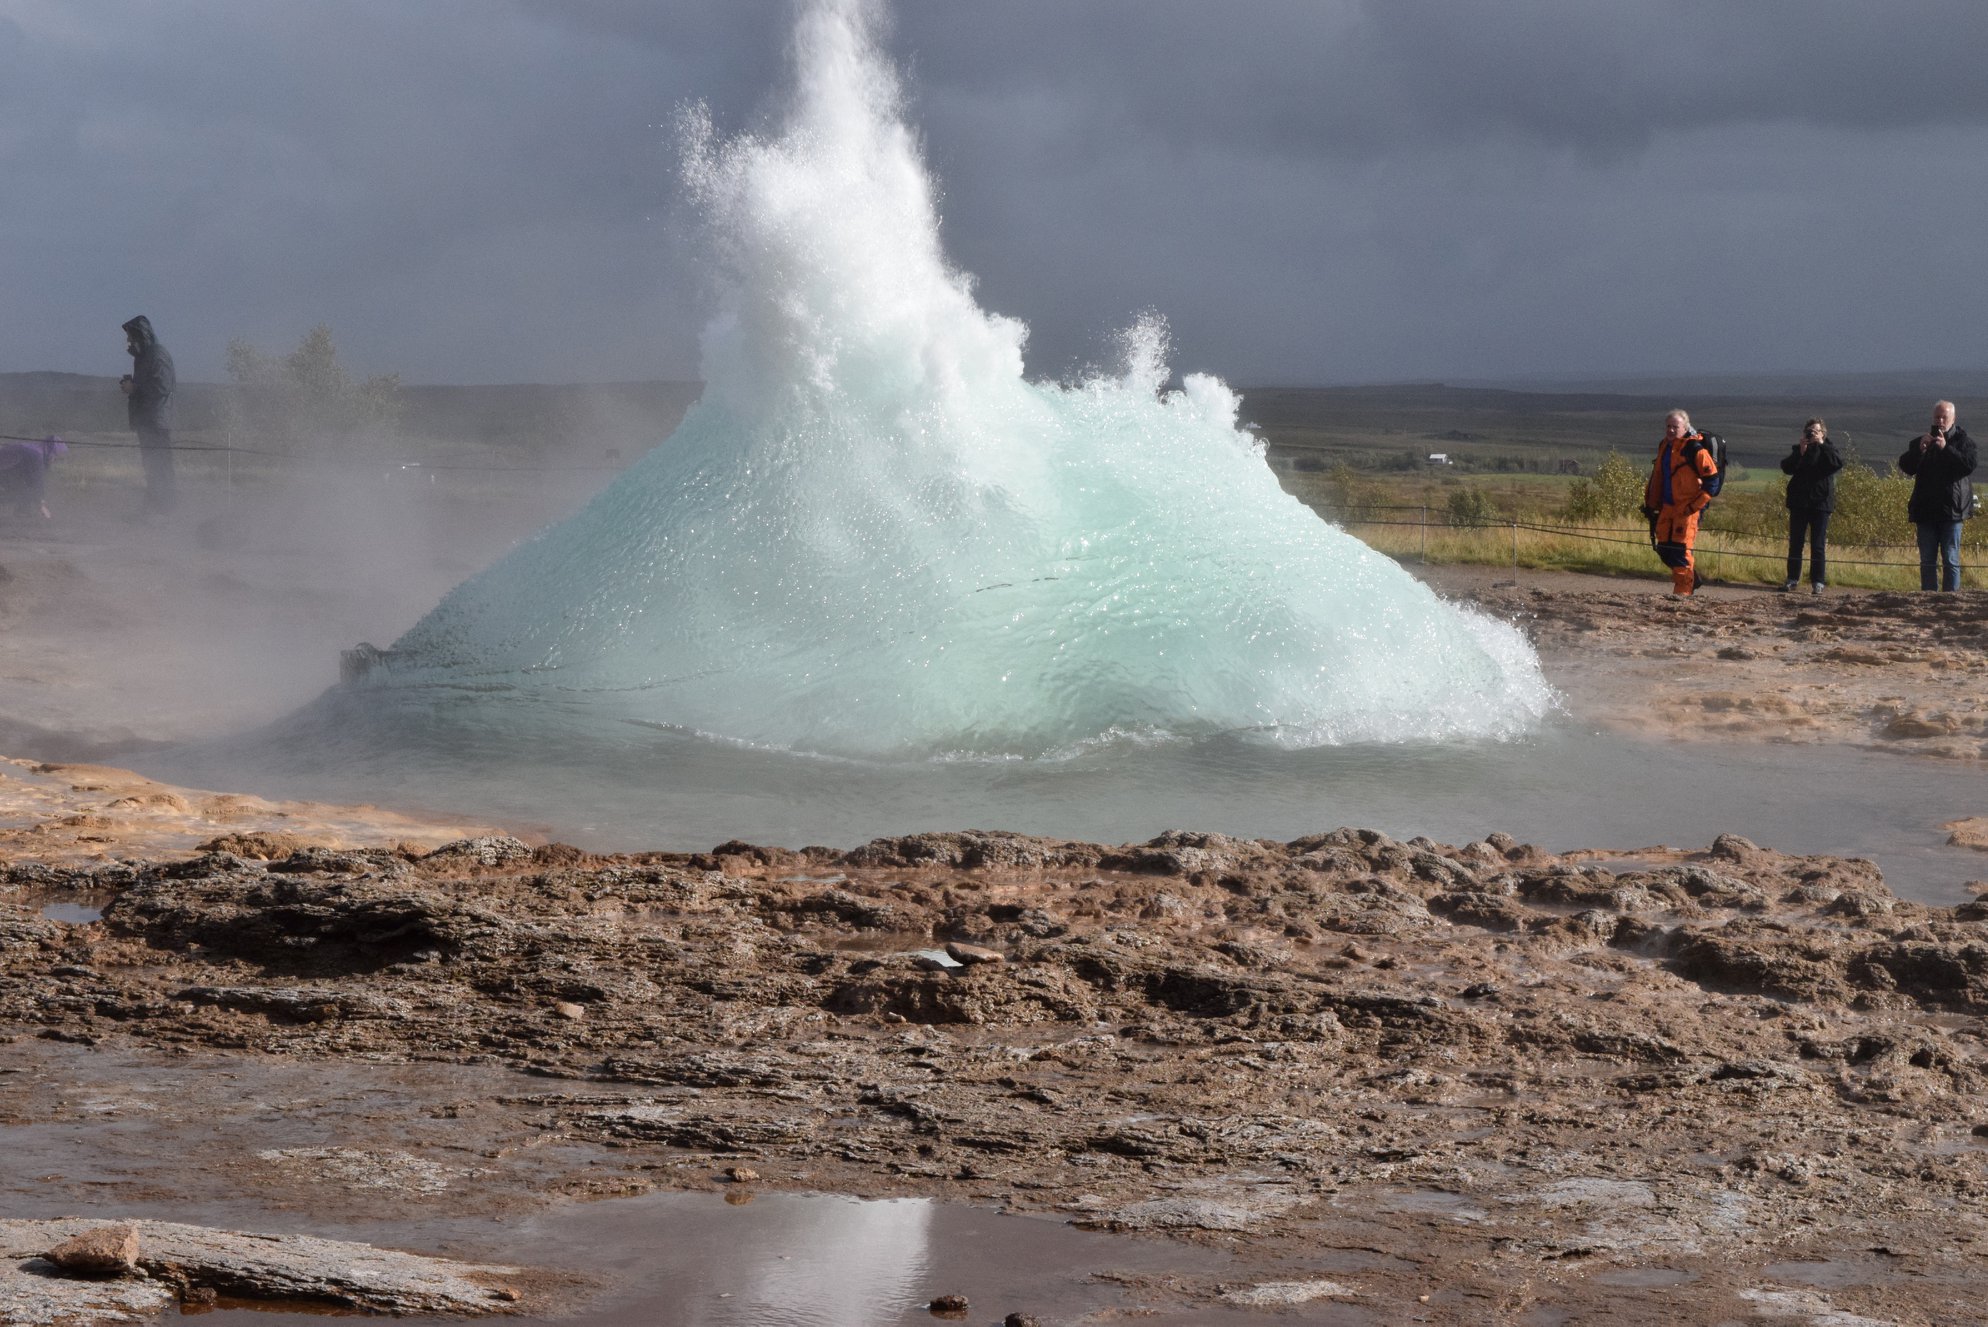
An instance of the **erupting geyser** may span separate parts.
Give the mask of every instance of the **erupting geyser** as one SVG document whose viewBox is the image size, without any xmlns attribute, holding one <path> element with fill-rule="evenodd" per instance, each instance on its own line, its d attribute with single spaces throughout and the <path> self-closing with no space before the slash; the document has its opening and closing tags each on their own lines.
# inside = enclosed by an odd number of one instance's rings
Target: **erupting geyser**
<svg viewBox="0 0 1988 1327">
<path fill-rule="evenodd" d="M 1165 335 L 1156 319 L 1127 332 L 1123 376 L 1058 386 L 1023 379 L 1023 325 L 982 310 L 941 251 L 931 184 L 858 0 L 824 0 L 800 20 L 796 106 L 779 137 L 717 140 L 702 116 L 689 117 L 685 179 L 703 207 L 725 309 L 704 336 L 704 393 L 678 430 L 584 509 L 459 587 L 393 647 L 389 684 L 555 691 L 625 717 L 777 748 L 867 756 L 1040 756 L 1103 740 L 1253 731 L 1285 744 L 1511 735 L 1532 726 L 1551 701 L 1531 650 L 1513 628 L 1455 608 L 1284 493 L 1236 420 L 1237 397 L 1217 379 L 1196 374 L 1163 396 Z"/>
</svg>

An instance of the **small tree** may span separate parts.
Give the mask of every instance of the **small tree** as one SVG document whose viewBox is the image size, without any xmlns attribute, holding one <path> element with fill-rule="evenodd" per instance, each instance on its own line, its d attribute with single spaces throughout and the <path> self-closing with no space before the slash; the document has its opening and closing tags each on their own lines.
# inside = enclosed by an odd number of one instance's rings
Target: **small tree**
<svg viewBox="0 0 1988 1327">
<path fill-rule="evenodd" d="M 1333 467 L 1324 481 L 1324 495 L 1329 514 L 1345 521 L 1357 521 L 1371 518 L 1379 512 L 1387 495 L 1380 483 L 1360 477 L 1347 463 L 1341 462 Z"/>
<path fill-rule="evenodd" d="M 398 374 L 382 374 L 356 382 L 340 363 L 330 329 L 321 324 L 312 328 L 293 351 L 279 358 L 265 354 L 242 337 L 228 344 L 226 366 L 233 385 L 224 406 L 224 426 L 232 442 L 290 452 L 329 445 L 349 455 L 357 447 L 377 447 L 394 436 L 402 406 Z"/>
<path fill-rule="evenodd" d="M 1449 496 L 1447 502 L 1449 524 L 1456 527 L 1477 527 L 1489 523 L 1495 514 L 1491 500 L 1485 491 L 1473 485 L 1454 490 Z"/>
<path fill-rule="evenodd" d="M 1637 513 L 1643 504 L 1647 472 L 1639 468 L 1616 450 L 1611 449 L 1596 466 L 1594 474 L 1575 479 L 1570 486 L 1568 500 L 1562 512 L 1567 519 L 1578 521 L 1618 519 Z"/>
<path fill-rule="evenodd" d="M 1912 544 L 1916 537 L 1907 509 L 1913 485 L 1912 478 L 1892 470 L 1882 474 L 1861 460 L 1854 447 L 1845 448 L 1845 464 L 1839 473 L 1834 510 L 1829 531 L 1832 542 L 1871 544 L 1895 543 Z"/>
</svg>

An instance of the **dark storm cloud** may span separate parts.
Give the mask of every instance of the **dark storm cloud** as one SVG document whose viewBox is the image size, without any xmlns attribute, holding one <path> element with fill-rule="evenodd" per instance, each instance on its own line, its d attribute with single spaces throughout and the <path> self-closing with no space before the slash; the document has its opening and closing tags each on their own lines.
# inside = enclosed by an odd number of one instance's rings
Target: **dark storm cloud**
<svg viewBox="0 0 1988 1327">
<path fill-rule="evenodd" d="M 915 6 L 900 26 L 934 84 L 998 95 L 1017 86 L 1084 99 L 1096 116 L 1182 142 L 1330 157 L 1504 136 L 1604 157 L 1645 147 L 1657 132 L 1786 120 L 1859 130 L 1988 122 L 1988 84 L 1978 69 L 1988 10 L 1971 0 L 1892 5 L 1779 0 L 1596 4 L 1589 0 L 1525 0 L 1496 4 L 1392 0 L 1333 5 L 1304 0 L 1253 0 L 1243 8 L 1152 0 L 1076 5 L 1030 0 L 990 6 Z"/>
<path fill-rule="evenodd" d="M 1057 318 L 1033 318 L 1040 360 L 1081 354 L 1073 320 L 1153 303 L 1171 312 L 1185 362 L 1209 362 L 1244 378 L 1329 379 L 1674 369 L 1837 368 L 1978 362 L 1988 340 L 1963 314 L 1986 294 L 1970 220 L 1987 202 L 1988 86 L 1973 66 L 1988 37 L 1988 7 L 1971 4 L 1649 3 L 1253 3 L 1245 8 L 1141 2 L 908 8 L 897 40 L 914 50 L 933 148 L 950 185 L 953 242 L 994 304 L 1056 306 Z M 1015 275 L 1031 264 L 1055 269 L 1039 290 Z"/>
<path fill-rule="evenodd" d="M 1147 306 L 1170 315 L 1184 367 L 1210 367 L 1242 382 L 1729 368 L 1874 368 L 1978 362 L 1988 337 L 1957 315 L 1988 297 L 1974 221 L 1988 202 L 1988 83 L 1972 65 L 1988 43 L 1988 7 L 1973 3 L 1660 2 L 1251 0 L 1246 6 L 1147 0 L 905 0 L 888 35 L 942 188 L 947 244 L 992 306 L 1031 323 L 1031 364 L 1051 374 L 1103 353 L 1111 329 Z M 336 0 L 306 5 L 204 0 L 172 5 L 0 0 L 0 222 L 11 317 L 0 324 L 0 368 L 116 369 L 117 324 L 138 310 L 155 317 L 191 373 L 213 376 L 230 335 L 282 346 L 326 320 L 358 366 L 428 380 L 626 378 L 693 374 L 702 282 L 696 254 L 682 245 L 670 126 L 683 103 L 703 99 L 726 132 L 762 125 L 785 72 L 786 0 Z"/>
</svg>

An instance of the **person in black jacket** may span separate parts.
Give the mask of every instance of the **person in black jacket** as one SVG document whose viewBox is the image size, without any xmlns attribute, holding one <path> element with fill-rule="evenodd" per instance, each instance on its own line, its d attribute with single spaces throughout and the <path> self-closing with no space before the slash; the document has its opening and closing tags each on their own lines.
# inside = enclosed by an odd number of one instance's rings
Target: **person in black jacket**
<svg viewBox="0 0 1988 1327">
<path fill-rule="evenodd" d="M 171 442 L 171 399 L 177 385 L 172 355 L 160 344 L 148 318 L 140 315 L 123 324 L 128 351 L 133 358 L 132 385 L 127 396 L 128 423 L 138 438 L 146 481 L 146 498 L 142 509 L 145 514 L 169 512 L 176 504 L 175 479 Z"/>
<path fill-rule="evenodd" d="M 1897 462 L 1900 472 L 1915 477 L 1907 513 L 1917 528 L 1922 590 L 1958 590 L 1960 582 L 1959 540 L 1962 520 L 1971 513 L 1972 487 L 1970 476 L 1976 464 L 1976 447 L 1965 431 L 1955 427 L 1956 409 L 1951 401 L 1936 402 L 1929 431 L 1912 441 Z M 1944 575 L 1936 585 L 1936 561 Z"/>
<path fill-rule="evenodd" d="M 1824 421 L 1813 417 L 1806 422 L 1802 436 L 1780 466 L 1788 477 L 1785 503 L 1790 516 L 1786 580 L 1782 588 L 1785 593 L 1795 590 L 1800 578 L 1804 540 L 1809 544 L 1811 590 L 1820 595 L 1826 583 L 1825 545 L 1827 528 L 1834 503 L 1837 475 L 1844 462 L 1840 452 L 1829 439 Z"/>
</svg>

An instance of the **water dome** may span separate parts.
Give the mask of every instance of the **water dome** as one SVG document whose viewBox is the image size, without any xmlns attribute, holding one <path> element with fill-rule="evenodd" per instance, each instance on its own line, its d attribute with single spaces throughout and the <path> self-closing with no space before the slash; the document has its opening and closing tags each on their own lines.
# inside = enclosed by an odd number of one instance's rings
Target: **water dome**
<svg viewBox="0 0 1988 1327">
<path fill-rule="evenodd" d="M 942 252 L 934 189 L 863 3 L 822 0 L 800 17 L 793 107 L 776 133 L 721 138 L 700 112 L 686 116 L 683 178 L 698 207 L 722 309 L 703 337 L 704 394 L 675 431 L 583 509 L 461 585 L 394 645 L 368 684 L 525 698 L 546 692 L 620 718 L 757 746 L 865 758 L 1042 758 L 1106 744 L 1246 733 L 1283 746 L 1513 736 L 1533 726 L 1551 703 L 1534 655 L 1514 628 L 1452 605 L 1284 492 L 1237 418 L 1238 396 L 1214 377 L 1191 373 L 1169 392 L 1164 324 L 1149 316 L 1124 335 L 1124 365 L 1081 382 L 1035 382 L 1024 377 L 1025 327 L 977 305 L 971 281 Z"/>
</svg>

